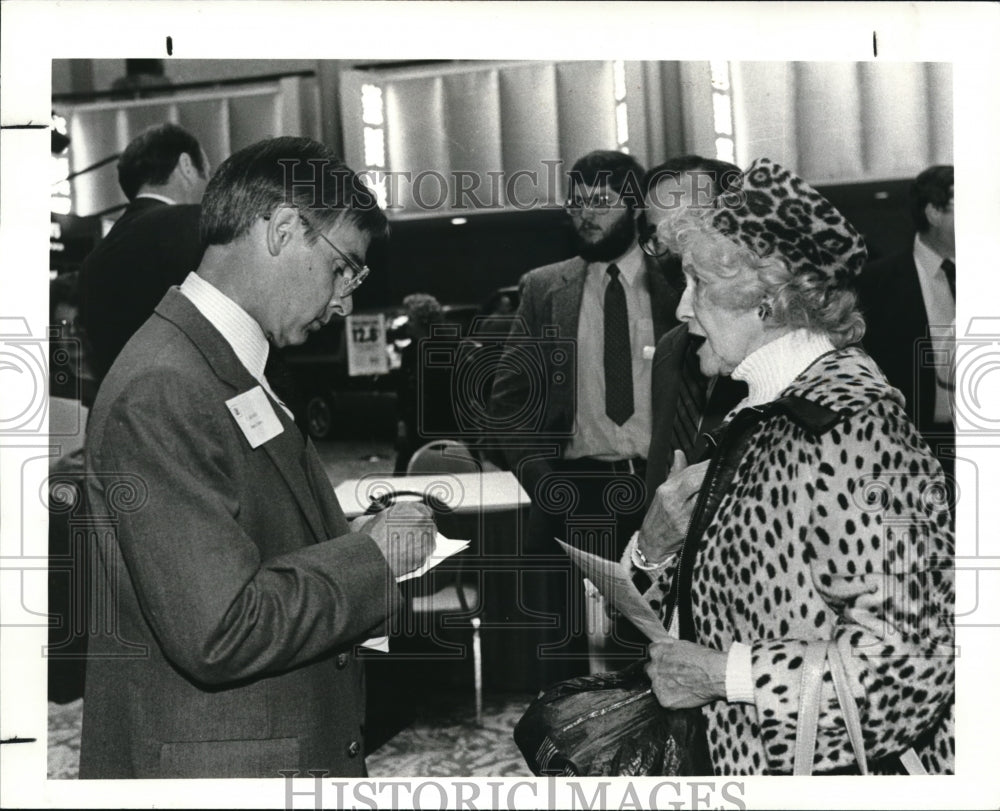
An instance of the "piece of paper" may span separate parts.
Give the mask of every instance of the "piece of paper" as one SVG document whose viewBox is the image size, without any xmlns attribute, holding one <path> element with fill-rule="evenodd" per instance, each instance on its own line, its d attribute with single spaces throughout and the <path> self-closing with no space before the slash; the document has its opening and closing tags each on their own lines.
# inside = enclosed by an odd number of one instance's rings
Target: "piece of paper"
<svg viewBox="0 0 1000 811">
<path fill-rule="evenodd" d="M 634 585 L 628 572 L 618 561 L 608 560 L 576 548 L 556 539 L 576 566 L 601 594 L 609 605 L 627 618 L 652 641 L 669 641 L 669 637 L 659 618 Z"/>
<path fill-rule="evenodd" d="M 470 541 L 454 540 L 437 533 L 434 550 L 421 567 L 396 578 L 397 583 L 422 576 L 448 558 L 468 548 Z"/>
<path fill-rule="evenodd" d="M 468 548 L 470 541 L 450 539 L 437 532 L 434 550 L 421 567 L 396 578 L 397 583 L 422 576 L 448 558 Z M 385 635 L 367 640 L 360 644 L 364 647 L 384 652 L 389 652 L 389 637 Z"/>
</svg>

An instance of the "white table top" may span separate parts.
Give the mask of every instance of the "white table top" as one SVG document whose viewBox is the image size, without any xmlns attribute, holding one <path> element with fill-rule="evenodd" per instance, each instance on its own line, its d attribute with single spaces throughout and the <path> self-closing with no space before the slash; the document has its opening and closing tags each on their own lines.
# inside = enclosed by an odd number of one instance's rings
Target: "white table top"
<svg viewBox="0 0 1000 811">
<path fill-rule="evenodd" d="M 334 491 L 347 518 L 362 514 L 368 507 L 372 497 L 378 497 L 388 492 L 405 490 L 431 495 L 442 500 L 457 513 L 488 512 L 519 508 L 530 505 L 530 498 L 510 471 L 487 471 L 480 473 L 442 473 L 408 476 L 371 475 L 341 482 Z"/>
</svg>

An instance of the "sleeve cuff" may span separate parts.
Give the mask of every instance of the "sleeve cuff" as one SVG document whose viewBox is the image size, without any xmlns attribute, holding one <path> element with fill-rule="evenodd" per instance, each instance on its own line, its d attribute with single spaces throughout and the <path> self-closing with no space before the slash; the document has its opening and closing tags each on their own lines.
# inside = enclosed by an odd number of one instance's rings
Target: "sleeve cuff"
<svg viewBox="0 0 1000 811">
<path fill-rule="evenodd" d="M 755 703 L 752 668 L 751 647 L 742 643 L 734 642 L 728 652 L 726 671 L 726 691 L 727 701 L 731 703 Z"/>
</svg>

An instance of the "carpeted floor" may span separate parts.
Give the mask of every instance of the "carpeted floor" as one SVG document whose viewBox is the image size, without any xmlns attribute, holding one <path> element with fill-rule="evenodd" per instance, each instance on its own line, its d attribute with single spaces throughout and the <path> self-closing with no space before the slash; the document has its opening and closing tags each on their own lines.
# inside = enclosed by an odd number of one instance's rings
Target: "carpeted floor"
<svg viewBox="0 0 1000 811">
<path fill-rule="evenodd" d="M 531 776 L 530 772 L 512 739 L 512 730 L 530 699 L 525 696 L 487 696 L 484 701 L 483 723 L 481 727 L 475 726 L 473 700 L 455 703 L 454 694 L 433 697 L 417 709 L 415 721 L 367 757 L 368 770 L 372 777 L 415 777 Z M 75 779 L 78 773 L 80 729 L 83 699 L 63 705 L 49 703 L 48 777 L 52 779 Z"/>
</svg>

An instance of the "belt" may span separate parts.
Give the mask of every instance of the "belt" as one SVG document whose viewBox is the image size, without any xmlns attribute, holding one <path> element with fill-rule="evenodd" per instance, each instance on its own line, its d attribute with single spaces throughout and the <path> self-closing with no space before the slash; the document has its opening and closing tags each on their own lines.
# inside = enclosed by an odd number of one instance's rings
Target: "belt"
<svg viewBox="0 0 1000 811">
<path fill-rule="evenodd" d="M 644 476 L 646 469 L 646 460 L 640 457 L 636 457 L 629 459 L 608 461 L 591 457 L 581 457 L 577 458 L 560 460 L 557 466 L 559 469 L 571 471 L 591 471 L 609 473 L 629 474 Z"/>
</svg>

